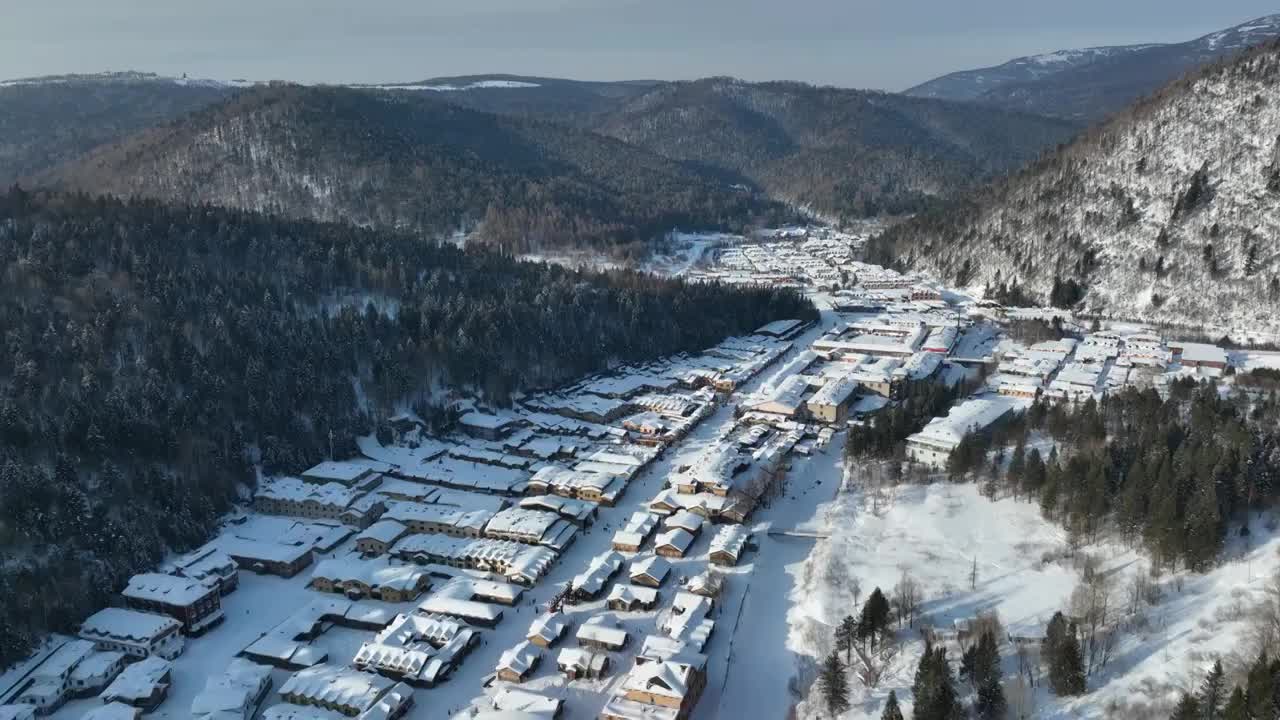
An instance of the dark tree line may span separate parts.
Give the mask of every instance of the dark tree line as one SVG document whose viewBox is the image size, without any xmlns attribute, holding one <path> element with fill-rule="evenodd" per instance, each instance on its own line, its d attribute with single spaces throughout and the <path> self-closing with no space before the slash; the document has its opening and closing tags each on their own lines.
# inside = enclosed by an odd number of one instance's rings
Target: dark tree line
<svg viewBox="0 0 1280 720">
<path fill-rule="evenodd" d="M 252 479 L 255 462 L 269 472 L 295 472 L 328 456 L 330 441 L 339 457 L 355 452 L 354 441 L 399 402 L 413 401 L 427 419 L 439 414 L 422 391 L 435 387 L 471 388 L 495 404 L 505 404 L 514 390 L 550 386 L 614 364 L 703 349 L 727 335 L 748 331 L 774 318 L 816 316 L 812 306 L 793 292 L 687 284 L 633 273 L 587 273 L 462 250 L 413 237 L 202 207 L 173 207 L 14 191 L 0 196 L 0 320 L 5 352 L 0 353 L 0 545 L 6 558 L 0 576 L 0 667 L 20 656 L 47 630 L 70 630 L 134 572 L 153 566 L 166 549 L 184 549 L 207 539 L 217 518 Z"/>
</svg>

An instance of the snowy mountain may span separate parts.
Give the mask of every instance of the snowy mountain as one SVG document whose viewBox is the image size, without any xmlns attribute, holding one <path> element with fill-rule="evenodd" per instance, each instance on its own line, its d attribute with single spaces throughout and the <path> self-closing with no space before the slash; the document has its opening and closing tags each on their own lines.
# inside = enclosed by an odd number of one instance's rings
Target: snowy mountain
<svg viewBox="0 0 1280 720">
<path fill-rule="evenodd" d="M 1120 317 L 1203 325 L 1215 332 L 1280 331 L 1275 312 L 1280 308 L 1280 105 L 1275 99 L 1280 73 L 1280 43 L 1275 42 L 1176 82 L 1013 177 L 984 190 L 955 208 L 918 217 L 889 231 L 871 243 L 871 258 L 921 267 L 965 286 L 1017 281 L 1036 294 L 1071 303 L 1080 285 L 1085 309 Z"/>
<path fill-rule="evenodd" d="M 1280 14 L 1260 18 L 1183 43 L 1138 45 L 1069 50 L 1013 60 L 1000 66 L 950 74 L 907 90 L 908 95 L 973 100 L 1004 108 L 1085 121 L 1103 118 L 1189 71 L 1221 58 L 1228 57 L 1280 35 Z"/>
<path fill-rule="evenodd" d="M 985 94 L 1005 85 L 1035 81 L 1078 67 L 1104 59 L 1117 57 L 1158 46 L 1149 44 L 1144 45 L 1118 46 L 1063 50 L 1038 55 L 1016 58 L 996 66 L 955 72 L 933 79 L 904 91 L 906 95 L 952 100 L 978 100 Z"/>
</svg>

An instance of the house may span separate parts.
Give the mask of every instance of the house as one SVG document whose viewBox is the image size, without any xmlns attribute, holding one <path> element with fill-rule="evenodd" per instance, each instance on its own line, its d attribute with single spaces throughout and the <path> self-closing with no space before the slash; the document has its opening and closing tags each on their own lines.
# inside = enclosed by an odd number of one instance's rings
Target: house
<svg viewBox="0 0 1280 720">
<path fill-rule="evenodd" d="M 1012 413 L 1018 400 L 1001 397 L 972 398 L 952 407 L 947 416 L 932 419 L 921 431 L 907 437 L 907 455 L 912 461 L 935 468 L 944 468 L 951 453 L 968 434 L 986 432 Z"/>
<path fill-rule="evenodd" d="M 620 627 L 607 625 L 600 616 L 595 616 L 579 626 L 576 635 L 579 645 L 586 648 L 617 651 L 625 647 L 629 637 L 627 632 Z"/>
<path fill-rule="evenodd" d="M 221 594 L 225 596 L 236 589 L 239 583 L 239 576 L 236 561 L 223 551 L 209 544 L 202 548 L 179 557 L 165 564 L 161 569 L 165 573 L 197 580 L 217 586 Z"/>
<path fill-rule="evenodd" d="M 709 559 L 711 563 L 723 566 L 736 566 L 744 550 L 750 545 L 752 536 L 750 531 L 746 527 L 739 525 L 727 525 L 721 527 L 711 542 Z"/>
<path fill-rule="evenodd" d="M 749 405 L 749 409 L 758 412 L 790 418 L 798 415 L 805 406 L 803 398 L 809 389 L 809 377 L 801 374 L 794 374 L 788 376 L 784 381 L 772 389 L 768 395 L 759 401 Z"/>
<path fill-rule="evenodd" d="M 236 563 L 240 569 L 246 569 L 259 574 L 270 574 L 285 578 L 292 578 L 312 563 L 314 546 L 306 543 L 286 543 L 231 536 L 218 539 L 219 545 Z"/>
<path fill-rule="evenodd" d="M 260 513 L 325 520 L 338 521 L 361 528 L 367 527 L 380 517 L 386 507 L 379 498 L 369 494 L 367 490 L 360 489 L 335 482 L 317 484 L 290 477 L 283 477 L 264 482 L 254 496 L 254 506 Z"/>
<path fill-rule="evenodd" d="M 323 560 L 315 567 L 309 586 L 320 591 L 340 593 L 354 600 L 367 597 L 388 602 L 409 602 L 414 600 L 430 586 L 430 578 L 427 572 L 413 565 L 394 565 L 389 557 L 365 559 L 354 553 L 344 557 Z"/>
<path fill-rule="evenodd" d="M 571 543 L 576 532 L 576 526 L 560 518 L 557 513 L 520 507 L 509 507 L 495 514 L 485 526 L 485 536 L 493 539 L 508 540 L 525 544 L 547 546 L 561 553 Z"/>
<path fill-rule="evenodd" d="M 357 717 L 381 704 L 385 704 L 385 715 L 379 713 L 380 717 L 394 718 L 403 714 L 412 702 L 412 689 L 406 685 L 378 675 L 329 664 L 322 664 L 298 671 L 287 679 L 280 688 L 280 695 L 285 702 L 294 705 L 331 710 L 350 717 Z"/>
<path fill-rule="evenodd" d="M 445 680 L 481 640 L 479 632 L 462 622 L 443 617 L 432 617 L 416 614 L 399 614 L 370 641 L 363 643 L 354 657 L 353 665 L 359 669 L 391 677 L 415 686 L 430 687 Z"/>
<path fill-rule="evenodd" d="M 570 596 L 576 601 L 585 601 L 597 598 L 603 591 L 608 582 L 621 570 L 623 562 L 622 556 L 615 552 L 609 552 L 591 559 L 586 570 L 574 577 L 570 584 Z"/>
<path fill-rule="evenodd" d="M 85 658 L 73 669 L 68 682 L 69 693 L 75 697 L 86 697 L 96 695 L 108 685 L 123 669 L 126 663 L 127 656 L 123 652 L 97 650 Z"/>
<path fill-rule="evenodd" d="M 136 610 L 168 615 L 182 623 L 183 632 L 188 635 L 200 635 L 211 627 L 221 622 L 224 617 L 220 602 L 220 593 L 217 587 L 211 587 L 191 579 L 156 573 L 142 573 L 132 577 L 122 593 L 123 598 L 128 607 Z"/>
<path fill-rule="evenodd" d="M 133 658 L 139 658 L 157 655 L 168 660 L 173 660 L 182 652 L 185 643 L 181 634 L 182 624 L 172 617 L 120 608 L 106 608 L 89 617 L 81 626 L 79 637 L 94 643 L 95 648 L 106 651 L 119 651 Z"/>
<path fill-rule="evenodd" d="M 356 538 L 356 547 L 358 551 L 366 555 L 381 555 L 387 553 L 396 542 L 409 532 L 408 528 L 398 521 L 391 519 L 382 519 L 362 531 Z"/>
<path fill-rule="evenodd" d="M 656 588 L 619 583 L 613 586 L 607 598 L 607 606 L 612 610 L 630 612 L 655 609 L 660 595 Z"/>
<path fill-rule="evenodd" d="M 671 567 L 669 562 L 661 556 L 652 555 L 632 561 L 630 568 L 630 580 L 633 584 L 653 588 L 660 587 L 670 572 Z"/>
<path fill-rule="evenodd" d="M 537 646 L 544 648 L 551 648 L 566 632 L 570 624 L 563 614 L 558 612 L 546 612 L 533 621 L 526 636 L 527 640 Z"/>
<path fill-rule="evenodd" d="M 396 521 L 414 533 L 438 533 L 453 537 L 478 538 L 484 535 L 485 528 L 496 512 L 485 509 L 473 509 L 469 510 L 438 504 L 430 504 L 414 502 L 393 502 L 381 519 Z"/>
<path fill-rule="evenodd" d="M 560 716 L 564 702 L 559 698 L 529 691 L 522 688 L 504 687 L 497 689 L 490 698 L 495 712 L 488 715 L 489 720 L 515 720 L 522 717 L 528 720 L 553 720 Z M 487 713 L 481 713 L 476 716 L 476 720 L 483 720 Z"/>
<path fill-rule="evenodd" d="M 507 682 L 518 683 L 523 682 L 536 668 L 541 659 L 541 652 L 540 648 L 525 640 L 504 652 L 501 656 L 496 669 L 497 678 Z"/>
<path fill-rule="evenodd" d="M 663 523 L 664 528 L 668 530 L 677 529 L 682 529 L 696 538 L 704 524 L 704 518 L 686 509 L 682 509 L 669 516 Z"/>
<path fill-rule="evenodd" d="M 851 375 L 846 375 L 841 377 L 829 380 L 807 401 L 807 408 L 810 416 L 816 420 L 828 423 L 841 423 L 847 419 L 848 410 L 860 384 L 857 378 Z"/>
<path fill-rule="evenodd" d="M 456 577 L 448 582 L 428 598 L 418 605 L 418 612 L 428 615 L 439 615 L 458 619 L 473 625 L 491 628 L 496 626 L 502 619 L 503 611 L 493 605 L 478 600 L 475 582 L 465 577 Z"/>
<path fill-rule="evenodd" d="M 579 527 L 586 527 L 594 522 L 599 508 L 595 503 L 556 495 L 536 495 L 523 498 L 518 502 L 519 507 L 523 508 L 557 513 L 562 519 L 571 522 Z"/>
<path fill-rule="evenodd" d="M 658 536 L 655 542 L 655 552 L 661 556 L 673 558 L 683 558 L 695 540 L 693 535 L 684 529 L 673 529 Z"/>
<path fill-rule="evenodd" d="M 236 657 L 221 675 L 206 678 L 204 690 L 193 699 L 190 709 L 192 720 L 250 720 L 271 688 L 271 668 Z"/>
<path fill-rule="evenodd" d="M 367 490 L 377 487 L 382 478 L 382 473 L 389 471 L 392 466 L 365 459 L 344 461 L 328 461 L 322 462 L 300 474 L 302 480 L 317 485 L 338 484 L 346 487 Z"/>
<path fill-rule="evenodd" d="M 1225 370 L 1228 364 L 1228 357 L 1226 351 L 1219 347 L 1207 344 L 1183 342 L 1170 342 L 1169 346 L 1174 360 L 1178 361 L 1184 367 Z"/>
<path fill-rule="evenodd" d="M 603 720 L 633 720 L 636 716 L 652 714 L 644 708 L 674 711 L 669 717 L 673 720 L 687 720 L 695 707 L 706 684 L 706 656 L 691 654 L 679 661 L 673 660 L 658 662 L 637 663 L 626 675 L 616 693 L 606 704 L 599 717 Z"/>
<path fill-rule="evenodd" d="M 126 667 L 100 696 L 105 703 L 117 702 L 149 711 L 155 709 L 167 696 L 170 685 L 171 669 L 170 661 L 153 655 Z"/>
<path fill-rule="evenodd" d="M 471 411 L 460 416 L 457 421 L 460 428 L 468 434 L 482 439 L 494 441 L 499 440 L 508 434 L 519 425 L 519 420 L 514 416 L 504 414 L 498 415 L 475 411 Z"/>
<path fill-rule="evenodd" d="M 609 659 L 606 654 L 595 652 L 582 648 L 565 648 L 560 650 L 557 656 L 557 668 L 570 681 L 580 679 L 596 679 L 604 676 L 608 669 Z"/>
<path fill-rule="evenodd" d="M 54 712 L 67 700 L 70 690 L 72 673 L 79 664 L 96 652 L 93 643 L 83 640 L 72 640 L 62 645 L 44 660 L 30 673 L 29 682 L 15 698 L 17 704 L 35 706 L 37 714 L 43 715 Z"/>
<path fill-rule="evenodd" d="M 699 595 L 711 599 L 717 598 L 722 590 L 724 582 L 724 577 L 721 573 L 711 570 L 707 570 L 687 579 L 683 585 L 684 590 L 692 594 Z"/>
<path fill-rule="evenodd" d="M 658 518 L 651 513 L 639 511 L 632 514 L 624 526 L 613 535 L 612 546 L 614 550 L 626 552 L 638 552 L 643 544 L 658 526 Z"/>
</svg>

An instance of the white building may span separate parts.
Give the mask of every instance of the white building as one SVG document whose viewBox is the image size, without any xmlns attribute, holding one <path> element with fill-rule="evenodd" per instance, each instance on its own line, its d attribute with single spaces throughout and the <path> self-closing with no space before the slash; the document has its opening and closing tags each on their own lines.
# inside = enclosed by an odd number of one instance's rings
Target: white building
<svg viewBox="0 0 1280 720">
<path fill-rule="evenodd" d="M 1016 407 L 1012 399 L 984 397 L 969 399 L 953 407 L 947 416 L 932 419 L 922 431 L 907 438 L 907 454 L 912 461 L 937 468 L 944 468 L 951 453 L 967 434 L 985 431 L 1007 416 Z"/>
<path fill-rule="evenodd" d="M 93 643 L 97 649 L 119 651 L 134 657 L 146 657 L 154 654 L 169 660 L 175 659 L 183 650 L 185 641 L 181 633 L 182 624 L 172 617 L 119 608 L 107 608 L 89 617 L 81 626 L 80 637 Z"/>
</svg>

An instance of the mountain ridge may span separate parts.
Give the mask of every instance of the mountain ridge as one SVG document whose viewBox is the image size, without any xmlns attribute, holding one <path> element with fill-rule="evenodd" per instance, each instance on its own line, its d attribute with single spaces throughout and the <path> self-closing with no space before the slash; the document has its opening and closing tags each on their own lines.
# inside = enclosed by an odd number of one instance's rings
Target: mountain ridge
<svg viewBox="0 0 1280 720">
<path fill-rule="evenodd" d="M 1253 19 L 1182 42 L 1067 50 L 1015 59 L 997 66 L 947 74 L 903 91 L 914 96 L 934 96 L 973 101 L 1010 110 L 1019 110 L 1083 122 L 1100 120 L 1199 66 L 1240 53 L 1255 45 L 1280 36 L 1280 13 Z M 1078 54 L 1075 58 L 1058 64 L 1036 63 L 1038 59 Z"/>
<path fill-rule="evenodd" d="M 1273 320 L 1280 302 L 1280 128 L 1280 107 L 1274 100 L 1274 84 L 1280 80 L 1280 41 L 1273 41 L 1233 59 L 1217 63 L 1174 82 L 1019 173 L 983 189 L 943 211 L 926 214 L 891 229 L 869 243 L 872 260 L 921 268 L 975 290 L 1012 284 L 1045 300 L 1103 315 L 1154 322 L 1169 321 L 1227 332 L 1277 334 L 1280 326 Z"/>
</svg>

